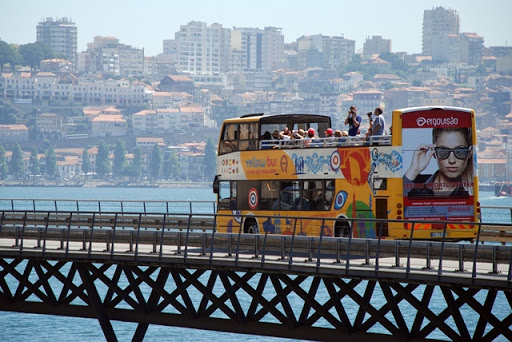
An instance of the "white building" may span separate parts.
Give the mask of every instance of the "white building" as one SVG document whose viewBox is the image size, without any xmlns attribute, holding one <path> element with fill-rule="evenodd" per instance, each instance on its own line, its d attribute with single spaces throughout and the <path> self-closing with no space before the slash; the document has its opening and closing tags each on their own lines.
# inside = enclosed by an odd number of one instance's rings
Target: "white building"
<svg viewBox="0 0 512 342">
<path fill-rule="evenodd" d="M 54 19 L 48 16 L 44 21 L 39 22 L 36 28 L 36 42 L 42 42 L 50 46 L 55 53 L 64 55 L 66 59 L 70 61 L 75 65 L 77 61 L 77 25 L 66 17 Z"/>
<path fill-rule="evenodd" d="M 425 10 L 423 18 L 422 47 L 422 54 L 430 56 L 432 55 L 432 45 L 434 40 L 438 37 L 445 34 L 460 34 L 460 21 L 458 12 L 452 9 L 446 9 L 442 7 L 437 7 L 430 10 Z"/>
<path fill-rule="evenodd" d="M 187 107 L 172 108 L 151 110 L 144 110 L 134 114 L 132 118 L 133 135 L 158 134 L 167 133 L 193 126 L 198 127 L 205 127 L 206 117 L 204 109 L 200 107 L 189 106 Z"/>
<path fill-rule="evenodd" d="M 284 37 L 280 29 L 275 27 L 265 27 L 264 30 L 253 28 L 233 28 L 231 35 L 232 61 L 232 70 L 235 72 L 259 72 L 261 71 L 270 72 L 276 69 L 282 64 L 284 56 Z"/>
<path fill-rule="evenodd" d="M 122 115 L 109 115 L 101 114 L 91 120 L 91 128 L 92 136 L 95 137 L 123 136 L 127 134 L 127 123 Z"/>
<path fill-rule="evenodd" d="M 88 48 L 87 52 L 89 56 L 89 70 L 84 71 L 104 73 L 109 75 L 140 76 L 144 75 L 144 50 L 131 47 L 131 46 L 119 43 L 119 39 L 110 36 L 106 37 L 100 36 L 95 36 L 93 42 L 88 44 Z"/>
<path fill-rule="evenodd" d="M 207 75 L 214 76 L 229 71 L 230 65 L 229 61 L 230 57 L 231 31 L 219 24 L 213 24 L 209 26 L 203 22 L 192 21 L 185 25 L 180 25 L 180 31 L 176 33 L 177 46 L 179 62 L 177 67 L 179 71 L 193 75 Z"/>
</svg>

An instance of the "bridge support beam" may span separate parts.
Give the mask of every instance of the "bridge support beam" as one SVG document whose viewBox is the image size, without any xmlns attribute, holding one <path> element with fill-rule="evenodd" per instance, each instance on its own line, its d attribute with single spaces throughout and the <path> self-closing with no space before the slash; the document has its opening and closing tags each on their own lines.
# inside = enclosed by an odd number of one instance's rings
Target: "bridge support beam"
<svg viewBox="0 0 512 342">
<path fill-rule="evenodd" d="M 92 265 L 87 265 L 83 263 L 76 263 L 76 267 L 83 282 L 85 286 L 88 296 L 89 304 L 93 309 L 95 311 L 106 340 L 110 342 L 117 342 L 118 340 L 112 326 L 109 318 L 106 312 L 97 290 L 94 284 L 93 278 L 89 272 L 89 267 Z"/>
</svg>

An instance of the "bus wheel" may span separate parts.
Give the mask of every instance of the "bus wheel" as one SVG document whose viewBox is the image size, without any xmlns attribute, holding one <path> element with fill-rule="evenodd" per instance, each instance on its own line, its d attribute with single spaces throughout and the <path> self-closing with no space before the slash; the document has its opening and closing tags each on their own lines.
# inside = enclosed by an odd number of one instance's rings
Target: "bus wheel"
<svg viewBox="0 0 512 342">
<path fill-rule="evenodd" d="M 246 219 L 244 223 L 244 233 L 253 234 L 258 234 L 259 232 L 257 221 L 255 219 L 249 218 L 250 219 Z"/>
<path fill-rule="evenodd" d="M 335 237 L 350 237 L 351 233 L 351 229 L 349 224 L 348 221 L 344 220 L 342 221 L 336 221 L 335 226 Z"/>
</svg>

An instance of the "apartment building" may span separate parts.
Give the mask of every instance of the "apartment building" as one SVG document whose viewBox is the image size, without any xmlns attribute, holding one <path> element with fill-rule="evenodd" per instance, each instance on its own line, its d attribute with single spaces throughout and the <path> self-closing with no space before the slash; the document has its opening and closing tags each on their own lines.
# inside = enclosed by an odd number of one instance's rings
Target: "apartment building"
<svg viewBox="0 0 512 342">
<path fill-rule="evenodd" d="M 231 43 L 232 63 L 231 70 L 234 72 L 270 72 L 278 68 L 282 63 L 284 56 L 284 37 L 280 28 L 272 27 L 265 27 L 264 29 L 252 28 L 233 28 L 231 35 Z"/>
<path fill-rule="evenodd" d="M 83 57 L 80 59 L 87 59 L 89 63 L 80 63 L 80 66 L 86 66 L 89 68 L 81 71 L 85 72 L 102 73 L 108 75 L 136 76 L 140 76 L 144 75 L 144 50 L 120 43 L 118 38 L 110 36 L 105 37 L 101 36 L 95 36 L 93 42 L 88 44 L 88 48 L 86 52 L 87 58 Z"/>
<path fill-rule="evenodd" d="M 194 96 L 185 92 L 154 92 L 152 95 L 152 108 L 154 109 L 171 108 L 176 107 L 186 102 L 192 102 Z"/>
<path fill-rule="evenodd" d="M 460 42 L 461 62 L 466 63 L 470 65 L 478 65 L 482 63 L 482 59 L 484 52 L 484 41 L 482 37 L 475 33 L 461 33 L 460 36 Z"/>
<path fill-rule="evenodd" d="M 62 136 L 62 130 L 63 126 L 61 117 L 54 113 L 43 113 L 36 116 L 36 130 L 38 138 L 42 140 L 46 138 L 60 139 Z"/>
<path fill-rule="evenodd" d="M 91 133 L 93 137 L 99 137 L 122 136 L 126 135 L 127 131 L 127 123 L 122 115 L 111 115 L 101 114 L 94 118 L 91 122 Z"/>
<path fill-rule="evenodd" d="M 376 107 L 381 106 L 381 102 L 383 94 L 381 91 L 374 89 L 373 90 L 357 91 L 352 94 L 353 98 L 353 103 L 357 108 L 360 115 L 371 111 L 373 113 Z"/>
<path fill-rule="evenodd" d="M 303 36 L 297 39 L 297 48 L 298 52 L 297 61 L 299 69 L 303 69 L 316 66 L 323 67 L 329 69 L 335 69 L 341 65 L 350 61 L 355 53 L 355 41 L 347 39 L 341 36 L 334 36 L 312 35 L 310 36 Z"/>
<path fill-rule="evenodd" d="M 51 47 L 55 54 L 60 54 L 64 55 L 66 60 L 71 61 L 75 66 L 77 61 L 77 26 L 68 17 L 56 18 L 47 17 L 36 26 L 36 41 L 44 43 Z"/>
<path fill-rule="evenodd" d="M 132 125 L 134 135 L 159 134 L 174 132 L 193 126 L 196 127 L 204 127 L 206 118 L 204 109 L 200 107 L 190 106 L 185 107 L 171 108 L 163 109 L 145 110 L 135 113 L 132 117 Z"/>
<path fill-rule="evenodd" d="M 431 48 L 432 58 L 434 61 L 455 64 L 459 64 L 461 61 L 461 42 L 460 35 L 454 34 L 444 34 L 442 35 L 438 35 L 436 39 L 432 41 Z"/>
<path fill-rule="evenodd" d="M 197 21 L 192 21 L 185 25 L 180 25 L 180 31 L 176 33 L 177 47 L 179 62 L 177 67 L 180 72 L 187 73 L 193 76 L 215 76 L 229 71 L 230 65 L 231 30 L 223 27 L 219 24 L 206 25 L 206 23 Z"/>
<path fill-rule="evenodd" d="M 393 51 L 392 50 L 392 44 L 391 39 L 383 39 L 382 36 L 372 36 L 371 38 L 367 37 L 365 42 L 363 45 L 363 56 L 369 57 L 375 54 L 379 55 L 379 54 Z"/>
<path fill-rule="evenodd" d="M 86 105 L 91 104 L 134 105 L 140 105 L 146 102 L 146 84 L 141 82 L 131 82 L 125 79 L 117 80 L 103 80 L 71 78 L 67 76 L 60 77 L 51 72 L 39 72 L 34 74 L 22 72 L 18 73 L 3 74 L 0 78 L 0 99 L 6 99 L 15 102 L 22 100 L 28 100 L 34 104 L 54 102 L 60 104 L 75 103 Z"/>
<path fill-rule="evenodd" d="M 446 9 L 442 7 L 437 7 L 430 10 L 425 10 L 423 18 L 422 45 L 422 54 L 430 56 L 432 55 L 432 49 L 433 41 L 446 34 L 454 34 L 458 35 L 460 32 L 460 20 L 458 12 L 452 9 Z"/>
<path fill-rule="evenodd" d="M 28 141 L 29 135 L 29 131 L 26 125 L 22 124 L 11 124 L 9 125 L 0 125 L 0 143 L 24 142 Z"/>
</svg>

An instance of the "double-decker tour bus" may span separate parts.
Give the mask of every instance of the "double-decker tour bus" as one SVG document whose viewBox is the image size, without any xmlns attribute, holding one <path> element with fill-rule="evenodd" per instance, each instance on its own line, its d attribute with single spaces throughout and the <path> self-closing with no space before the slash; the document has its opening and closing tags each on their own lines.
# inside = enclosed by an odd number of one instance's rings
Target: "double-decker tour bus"
<svg viewBox="0 0 512 342">
<path fill-rule="evenodd" d="M 469 223 L 478 221 L 479 215 L 475 118 L 472 109 L 449 107 L 417 107 L 393 111 L 390 134 L 366 138 L 361 136 L 323 137 L 331 126 L 330 116 L 307 114 L 288 114 L 274 115 L 252 114 L 223 121 L 218 148 L 217 172 L 213 187 L 218 199 L 217 230 L 221 232 L 266 233 L 317 236 L 376 238 L 400 239 L 409 238 L 413 229 L 413 239 L 439 239 L 443 237 L 450 240 L 475 239 L 478 225 Z M 320 136 L 303 140 L 300 133 L 312 129 Z M 374 219 L 398 220 L 377 225 Z"/>
</svg>

